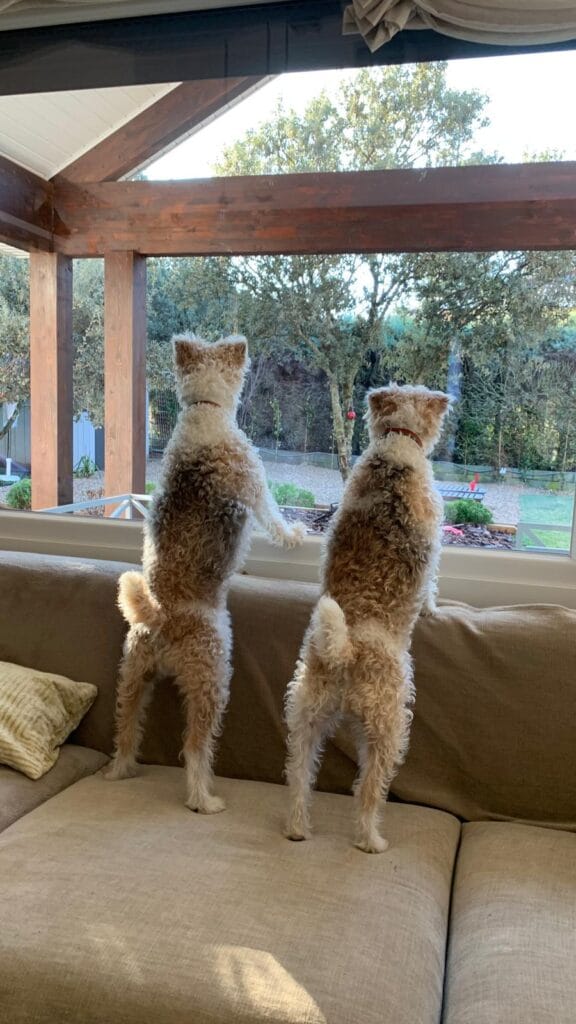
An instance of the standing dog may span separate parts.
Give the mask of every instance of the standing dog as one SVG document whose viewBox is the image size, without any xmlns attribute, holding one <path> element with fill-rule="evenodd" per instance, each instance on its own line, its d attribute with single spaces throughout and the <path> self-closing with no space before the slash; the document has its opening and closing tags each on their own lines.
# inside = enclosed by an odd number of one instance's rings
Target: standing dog
<svg viewBox="0 0 576 1024">
<path fill-rule="evenodd" d="M 314 611 L 287 699 L 288 745 L 287 777 L 290 789 L 290 812 L 285 835 L 292 840 L 306 839 L 310 831 L 309 802 L 323 742 L 343 714 L 350 718 L 358 742 L 360 773 L 354 790 L 357 804 L 357 846 L 366 852 L 379 853 L 389 845 L 378 833 L 379 808 L 407 748 L 413 696 L 412 672 L 409 649 L 413 628 L 420 611 L 434 612 L 443 502 L 436 493 L 428 457 L 438 439 L 449 402 L 447 395 L 420 387 L 391 386 L 370 392 L 368 414 L 370 444 L 353 470 L 328 536 L 323 573 L 323 595 Z"/>
<path fill-rule="evenodd" d="M 231 673 L 231 633 L 226 601 L 230 578 L 243 559 L 249 534 L 248 527 L 251 512 L 276 543 L 292 546 L 304 537 L 300 526 L 288 528 L 270 494 L 262 464 L 246 436 L 236 425 L 236 412 L 248 364 L 246 339 L 227 338 L 212 345 L 190 336 L 174 338 L 176 380 L 181 412 L 165 455 L 162 484 L 155 495 L 145 527 L 143 574 L 128 571 L 120 578 L 118 603 L 129 625 L 118 686 L 116 754 L 107 778 L 118 779 L 134 776 L 145 708 L 151 697 L 153 682 L 160 676 L 174 677 L 186 703 L 187 723 L 184 745 L 188 792 L 187 807 L 205 814 L 224 810 L 224 802 L 212 792 L 212 762 L 214 741 L 227 703 Z"/>
</svg>

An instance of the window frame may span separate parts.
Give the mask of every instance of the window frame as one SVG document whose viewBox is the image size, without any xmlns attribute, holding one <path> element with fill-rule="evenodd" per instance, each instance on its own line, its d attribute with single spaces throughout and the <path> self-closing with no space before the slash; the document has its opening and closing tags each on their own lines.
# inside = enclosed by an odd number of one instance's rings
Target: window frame
<svg viewBox="0 0 576 1024">
<path fill-rule="evenodd" d="M 515 604 L 557 604 L 576 609 L 576 514 L 573 518 L 570 555 L 529 554 L 451 547 L 442 550 L 439 581 L 441 597 L 482 607 Z M 0 547 L 5 550 L 85 558 L 91 560 L 108 560 L 139 565 L 141 561 L 143 532 L 143 521 L 122 521 L 54 514 L 0 510 Z M 242 572 L 252 576 L 314 583 L 318 581 L 322 546 L 321 537 L 308 536 L 301 547 L 287 551 L 274 546 L 262 533 L 255 531 Z"/>
</svg>

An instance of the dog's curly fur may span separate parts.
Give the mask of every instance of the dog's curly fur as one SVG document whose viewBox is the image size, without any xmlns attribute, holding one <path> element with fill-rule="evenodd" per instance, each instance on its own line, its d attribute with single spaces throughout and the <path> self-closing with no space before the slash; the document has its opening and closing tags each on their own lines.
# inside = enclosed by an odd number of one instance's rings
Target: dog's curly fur
<svg viewBox="0 0 576 1024">
<path fill-rule="evenodd" d="M 436 443 L 450 401 L 447 395 L 420 387 L 391 386 L 372 391 L 368 397 L 369 446 L 355 466 L 328 535 L 323 570 L 323 594 L 314 611 L 287 698 L 288 746 L 287 777 L 290 789 L 290 811 L 285 835 L 293 840 L 307 838 L 310 829 L 309 804 L 322 744 L 344 714 L 350 720 L 358 743 L 360 772 L 355 788 L 357 807 L 356 845 L 367 852 L 380 852 L 388 846 L 378 830 L 379 806 L 407 749 L 413 695 L 412 672 L 409 648 L 414 625 L 420 611 L 434 612 L 442 510 L 427 457 Z"/>
<path fill-rule="evenodd" d="M 272 498 L 260 458 L 236 422 L 236 411 L 248 363 L 245 338 L 226 338 L 212 345 L 186 334 L 173 340 L 178 395 L 182 410 L 165 455 L 162 480 L 145 525 L 143 573 L 127 572 L 120 578 L 118 603 L 130 626 L 120 670 L 117 699 L 116 753 L 107 778 L 118 779 L 135 775 L 144 714 L 156 678 L 174 677 L 186 703 L 187 723 L 184 746 L 188 790 L 187 805 L 196 812 L 213 813 L 224 809 L 224 802 L 212 792 L 212 766 L 213 748 L 227 701 L 231 674 L 231 633 L 226 601 L 230 578 L 244 557 L 252 514 L 276 542 L 290 547 L 304 539 L 301 526 L 287 526 Z"/>
</svg>

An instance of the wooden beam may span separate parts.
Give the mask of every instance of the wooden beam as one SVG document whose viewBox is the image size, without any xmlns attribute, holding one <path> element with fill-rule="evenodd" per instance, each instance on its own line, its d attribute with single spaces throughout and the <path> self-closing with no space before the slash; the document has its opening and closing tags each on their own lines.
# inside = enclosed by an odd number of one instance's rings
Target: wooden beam
<svg viewBox="0 0 576 1024">
<path fill-rule="evenodd" d="M 574 49 L 574 41 L 540 46 L 496 46 L 471 43 L 430 31 L 403 31 L 372 55 L 362 37 L 342 34 L 342 3 L 338 0 L 295 0 L 291 2 L 265 3 L 183 13 L 111 20 L 0 32 L 0 95 L 145 84 L 251 75 L 268 75 L 294 71 L 369 66 Z"/>
<path fill-rule="evenodd" d="M 84 186 L 58 185 L 54 203 L 61 233 L 55 243 L 61 251 L 72 255 L 95 256 L 112 249 L 132 250 L 147 255 L 224 255 L 368 252 L 461 251 L 576 248 L 576 163 L 556 163 L 294 175 L 240 178 L 216 178 L 198 182 L 126 182 Z"/>
<path fill-rule="evenodd" d="M 113 181 L 143 167 L 172 145 L 258 88 L 265 79 L 261 77 L 237 78 L 185 82 L 160 99 L 64 169 L 54 180 L 67 180 L 74 183 Z"/>
<path fill-rule="evenodd" d="M 59 254 L 32 253 L 30 257 L 30 345 L 32 508 L 36 510 L 69 503 L 73 500 L 73 395 L 72 376 L 73 354 L 72 331 L 72 260 Z"/>
<path fill-rule="evenodd" d="M 35 250 L 52 251 L 52 187 L 50 183 L 7 159 L 0 156 L 0 241 L 28 251 Z"/>
<path fill-rule="evenodd" d="M 104 435 L 105 439 L 105 494 L 109 496 L 124 493 L 143 493 L 145 486 L 146 458 L 146 390 L 145 367 L 146 332 L 146 260 L 131 252 L 115 252 L 105 257 L 105 413 Z"/>
</svg>

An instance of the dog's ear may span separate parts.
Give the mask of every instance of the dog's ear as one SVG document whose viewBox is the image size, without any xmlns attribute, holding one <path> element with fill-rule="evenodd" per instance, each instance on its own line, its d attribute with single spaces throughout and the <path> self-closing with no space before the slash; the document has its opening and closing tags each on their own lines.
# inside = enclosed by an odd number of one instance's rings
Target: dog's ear
<svg viewBox="0 0 576 1024">
<path fill-rule="evenodd" d="M 239 369 L 245 366 L 247 358 L 247 340 L 242 336 L 233 336 L 224 340 L 221 344 L 221 357 L 226 365 Z"/>
<path fill-rule="evenodd" d="M 193 339 L 175 336 L 172 340 L 175 366 L 181 373 L 186 374 L 197 364 L 200 352 L 200 348 Z"/>
<path fill-rule="evenodd" d="M 442 416 L 447 412 L 451 404 L 452 400 L 450 396 L 442 392 L 433 392 L 428 396 L 427 401 L 429 407 L 435 415 Z"/>
<path fill-rule="evenodd" d="M 369 393 L 368 399 L 371 412 L 375 415 L 380 416 L 388 416 L 394 413 L 398 408 L 398 401 L 395 390 L 384 388 Z"/>
</svg>

